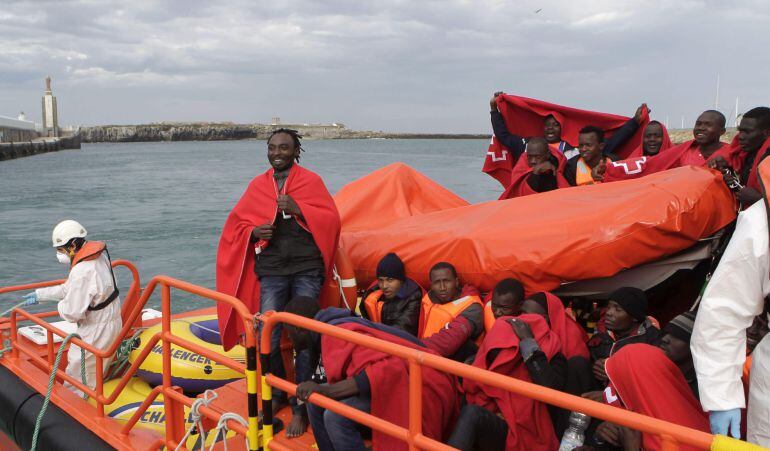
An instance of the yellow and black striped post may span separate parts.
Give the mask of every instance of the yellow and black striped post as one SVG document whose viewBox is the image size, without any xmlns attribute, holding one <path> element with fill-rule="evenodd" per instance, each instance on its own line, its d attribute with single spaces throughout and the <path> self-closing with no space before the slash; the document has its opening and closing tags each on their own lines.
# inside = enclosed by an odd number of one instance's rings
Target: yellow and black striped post
<svg viewBox="0 0 770 451">
<path fill-rule="evenodd" d="M 273 438 L 273 421 L 272 398 L 272 387 L 267 384 L 266 376 L 271 373 L 270 360 L 270 355 L 262 352 L 260 354 L 260 360 L 262 373 L 261 378 L 262 412 L 263 425 L 262 434 L 262 448 L 267 449 L 269 443 Z"/>
<path fill-rule="evenodd" d="M 258 399 L 257 388 L 258 384 L 257 365 L 257 355 L 256 346 L 252 346 L 246 348 L 246 359 L 247 363 L 246 368 L 247 390 L 248 424 L 248 435 L 250 451 L 258 450 L 260 446 L 259 439 L 258 408 Z"/>
</svg>

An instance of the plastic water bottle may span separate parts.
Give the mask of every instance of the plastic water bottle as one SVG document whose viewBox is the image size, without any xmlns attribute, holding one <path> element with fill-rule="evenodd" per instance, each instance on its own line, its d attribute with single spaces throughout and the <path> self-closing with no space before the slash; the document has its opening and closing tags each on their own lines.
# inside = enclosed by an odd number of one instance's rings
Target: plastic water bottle
<svg viewBox="0 0 770 451">
<path fill-rule="evenodd" d="M 569 419 L 569 426 L 563 435 L 559 449 L 559 451 L 570 451 L 584 444 L 585 438 L 584 433 L 590 422 L 590 417 L 580 412 L 571 412 Z"/>
</svg>

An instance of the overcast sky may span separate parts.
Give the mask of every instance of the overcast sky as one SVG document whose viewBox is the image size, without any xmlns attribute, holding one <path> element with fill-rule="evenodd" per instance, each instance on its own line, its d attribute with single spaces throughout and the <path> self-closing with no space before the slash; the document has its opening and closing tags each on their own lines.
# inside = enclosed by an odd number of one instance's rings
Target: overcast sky
<svg viewBox="0 0 770 451">
<path fill-rule="evenodd" d="M 688 128 L 699 111 L 714 106 L 717 74 L 721 80 L 719 107 L 726 115 L 734 115 L 736 97 L 740 98 L 740 112 L 758 104 L 770 105 L 770 1 L 764 0 L 510 0 L 424 1 L 420 0 L 230 1 L 0 1 L 0 115 L 15 116 L 21 110 L 38 123 L 45 76 L 51 74 L 61 123 L 78 125 L 145 123 L 163 121 L 202 121 L 267 122 L 276 115 L 286 122 L 342 122 L 354 129 L 442 132 L 488 132 L 488 99 L 495 89 L 576 107 L 630 115 L 643 100 L 652 107 L 654 117 L 678 128 L 683 114 Z"/>
</svg>

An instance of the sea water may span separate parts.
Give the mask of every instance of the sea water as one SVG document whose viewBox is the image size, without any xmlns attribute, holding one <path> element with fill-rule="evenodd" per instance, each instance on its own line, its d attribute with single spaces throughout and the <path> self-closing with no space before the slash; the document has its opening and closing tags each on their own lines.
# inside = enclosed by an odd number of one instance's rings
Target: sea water
<svg viewBox="0 0 770 451">
<path fill-rule="evenodd" d="M 245 141 L 84 144 L 81 150 L 67 150 L 0 162 L 0 287 L 65 277 L 69 268 L 58 263 L 51 245 L 51 230 L 62 219 L 76 219 L 88 229 L 90 239 L 107 241 L 112 259 L 128 259 L 138 265 L 144 286 L 153 275 L 164 274 L 210 288 L 215 286 L 215 262 L 218 239 L 226 217 L 252 178 L 268 169 L 265 141 Z M 394 162 L 404 162 L 472 203 L 496 199 L 502 189 L 496 181 L 481 172 L 488 141 L 483 140 L 341 140 L 305 141 L 300 163 L 321 175 L 330 191 L 334 193 L 347 183 Z M 174 292 L 174 311 L 180 311 L 212 305 L 206 301 Z M 20 300 L 18 296 L 2 295 L 0 299 L 0 309 L 4 310 Z M 116 274 L 124 293 L 130 278 L 123 269 Z M 158 306 L 157 295 L 149 306 Z"/>
</svg>

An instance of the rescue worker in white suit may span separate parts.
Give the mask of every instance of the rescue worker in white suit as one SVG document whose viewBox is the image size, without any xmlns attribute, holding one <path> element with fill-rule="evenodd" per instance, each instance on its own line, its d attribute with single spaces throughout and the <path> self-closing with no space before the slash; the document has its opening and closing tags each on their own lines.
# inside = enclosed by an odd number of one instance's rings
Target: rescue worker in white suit
<svg viewBox="0 0 770 451">
<path fill-rule="evenodd" d="M 741 377 L 746 355 L 746 331 L 751 325 L 755 317 L 762 313 L 766 296 L 770 293 L 770 258 L 767 202 L 759 201 L 739 214 L 735 231 L 718 266 L 706 288 L 697 315 L 691 342 L 691 349 L 698 381 L 700 399 L 704 410 L 709 411 L 712 433 L 740 437 L 741 409 L 745 407 L 745 397 Z M 749 398 L 747 410 L 747 441 L 770 448 L 770 333 L 758 344 L 753 353 L 749 387 Z M 770 175 L 770 157 L 760 165 L 760 174 Z M 770 177 L 760 177 L 767 188 Z"/>
<path fill-rule="evenodd" d="M 58 311 L 63 319 L 77 324 L 77 333 L 83 341 L 100 349 L 108 348 L 117 339 L 122 327 L 121 304 L 115 279 L 108 253 L 104 243 L 95 241 L 86 241 L 87 232 L 83 226 L 72 220 L 66 220 L 59 223 L 54 229 L 52 235 L 53 246 L 56 250 L 59 263 L 71 265 L 68 278 L 63 284 L 38 289 L 24 297 L 29 305 L 41 301 L 57 301 Z M 79 347 L 71 345 L 68 352 L 68 361 L 66 373 L 81 382 L 81 352 Z M 96 360 L 93 354 L 86 352 L 86 367 L 87 386 L 95 388 Z M 106 358 L 103 363 L 105 371 L 111 360 Z M 74 392 L 81 394 L 80 390 L 70 387 Z"/>
</svg>

